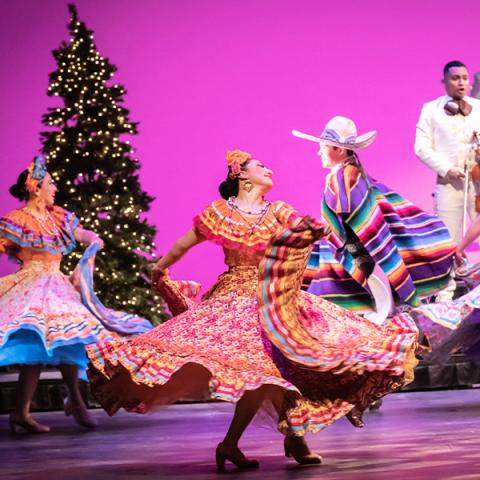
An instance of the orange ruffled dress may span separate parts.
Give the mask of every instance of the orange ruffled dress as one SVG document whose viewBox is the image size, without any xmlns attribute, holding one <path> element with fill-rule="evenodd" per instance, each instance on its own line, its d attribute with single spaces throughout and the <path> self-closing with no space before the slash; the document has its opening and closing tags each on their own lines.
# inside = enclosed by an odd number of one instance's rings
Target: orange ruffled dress
<svg viewBox="0 0 480 480">
<path fill-rule="evenodd" d="M 56 227 L 56 232 L 49 231 L 24 209 L 13 210 L 0 219 L 0 253 L 6 253 L 13 259 L 21 264 L 19 272 L 0 278 L 0 366 L 15 364 L 70 364 L 79 365 L 79 375 L 86 380 L 86 367 L 88 362 L 84 346 L 90 343 L 119 337 L 119 335 L 106 329 L 98 319 L 82 303 L 80 295 L 68 278 L 59 270 L 62 256 L 68 254 L 75 246 L 74 231 L 80 224 L 74 214 L 55 205 L 49 213 Z"/>
<path fill-rule="evenodd" d="M 207 391 L 212 398 L 235 402 L 246 392 L 267 384 L 280 386 L 286 408 L 286 417 L 279 421 L 278 427 L 283 433 L 301 435 L 308 431 L 318 431 L 350 411 L 354 405 L 362 408 L 401 385 L 405 379 L 405 365 L 411 360 L 416 346 L 417 332 L 414 321 L 399 317 L 383 328 L 333 304 L 300 290 L 300 282 L 313 242 L 324 233 L 324 227 L 317 224 L 313 233 L 308 226 L 293 235 L 289 227 L 305 223 L 290 205 L 280 201 L 272 204 L 263 216 L 249 215 L 239 212 L 230 201 L 216 200 L 194 220 L 194 227 L 198 233 L 223 247 L 227 269 L 197 305 L 186 304 L 187 310 L 147 333 L 125 341 L 103 342 L 86 347 L 91 363 L 89 370 L 92 391 L 107 412 L 112 415 L 120 408 L 141 413 L 189 394 Z M 283 231 L 297 245 L 296 235 L 301 237 L 300 250 L 277 248 Z M 288 314 L 296 317 L 290 324 L 281 320 L 283 308 L 274 309 L 287 298 L 294 309 Z M 282 266 L 287 265 L 294 268 L 286 276 Z M 308 362 L 302 360 L 302 350 L 308 353 Z M 284 252 L 291 263 L 275 254 Z M 283 286 L 288 297 L 281 299 Z M 285 349 L 282 341 L 291 344 Z M 261 309 L 273 309 L 259 314 Z"/>
</svg>

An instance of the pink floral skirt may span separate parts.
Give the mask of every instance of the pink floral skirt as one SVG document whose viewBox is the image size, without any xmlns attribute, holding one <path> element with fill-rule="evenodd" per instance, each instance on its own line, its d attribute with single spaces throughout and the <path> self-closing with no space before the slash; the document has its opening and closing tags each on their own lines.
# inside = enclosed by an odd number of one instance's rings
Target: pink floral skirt
<svg viewBox="0 0 480 480">
<path fill-rule="evenodd" d="M 267 337 L 259 321 L 259 308 L 257 300 L 258 272 L 257 267 L 236 267 L 223 274 L 200 303 L 149 332 L 129 340 L 98 343 L 87 348 L 91 364 L 89 375 L 93 393 L 108 413 L 112 414 L 122 407 L 129 411 L 146 412 L 155 406 L 171 402 L 189 395 L 208 394 L 211 398 L 237 402 L 246 391 L 254 390 L 264 385 L 276 386 L 286 414 L 279 419 L 278 428 L 285 433 L 303 435 L 306 431 L 319 431 L 350 411 L 354 405 L 364 408 L 374 401 L 402 384 L 407 363 L 412 360 L 416 337 L 401 320 L 384 329 L 318 297 L 302 292 L 299 301 L 301 308 L 309 319 L 311 333 L 320 338 L 323 358 L 316 369 L 309 369 L 286 358 L 282 353 Z M 383 350 L 387 343 L 405 350 L 400 356 L 397 350 L 390 356 Z"/>
<path fill-rule="evenodd" d="M 59 262 L 32 261 L 17 272 L 0 279 L 0 365 L 39 363 L 57 365 L 62 363 L 79 365 L 81 376 L 86 379 L 85 370 L 88 362 L 84 346 L 90 343 L 115 338 L 117 335 L 105 329 L 95 316 L 82 304 L 80 295 L 65 275 L 59 271 Z"/>
</svg>

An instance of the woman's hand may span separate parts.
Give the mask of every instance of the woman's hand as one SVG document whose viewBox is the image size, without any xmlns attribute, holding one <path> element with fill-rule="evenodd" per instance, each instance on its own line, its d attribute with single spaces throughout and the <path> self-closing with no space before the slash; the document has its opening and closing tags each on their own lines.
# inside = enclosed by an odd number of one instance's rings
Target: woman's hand
<svg viewBox="0 0 480 480">
<path fill-rule="evenodd" d="M 75 240 L 80 243 L 87 245 L 91 245 L 91 244 L 96 242 L 100 245 L 100 249 L 104 249 L 104 241 L 93 231 L 85 229 L 81 227 L 75 228 L 74 234 Z"/>
<path fill-rule="evenodd" d="M 101 237 L 97 236 L 95 236 L 91 243 L 95 243 L 95 242 L 99 244 L 100 250 L 104 249 L 105 245 L 104 242 Z"/>
<path fill-rule="evenodd" d="M 193 229 L 190 229 L 187 233 L 177 240 L 168 253 L 159 260 L 157 264 L 153 267 L 151 277 L 152 285 L 156 286 L 159 282 L 162 276 L 168 275 L 168 268 L 178 261 L 189 249 L 195 245 L 204 241 L 204 237 Z"/>
<path fill-rule="evenodd" d="M 457 248 L 455 254 L 455 262 L 457 267 L 459 267 L 463 265 L 467 259 L 467 257 L 464 250 L 459 248 Z"/>
<path fill-rule="evenodd" d="M 168 275 L 168 270 L 167 268 L 163 268 L 157 264 L 152 268 L 151 279 L 152 285 L 155 286 L 159 283 L 160 279 Z"/>
</svg>

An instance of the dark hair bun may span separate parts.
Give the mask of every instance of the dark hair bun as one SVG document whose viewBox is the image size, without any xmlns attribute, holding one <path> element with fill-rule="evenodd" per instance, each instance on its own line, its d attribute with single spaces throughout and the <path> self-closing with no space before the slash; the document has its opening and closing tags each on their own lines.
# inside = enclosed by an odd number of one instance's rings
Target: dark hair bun
<svg viewBox="0 0 480 480">
<path fill-rule="evenodd" d="M 238 195 L 239 187 L 239 182 L 238 178 L 232 179 L 228 176 L 227 179 L 220 184 L 218 188 L 220 194 L 224 199 L 228 200 L 230 197 Z"/>
<path fill-rule="evenodd" d="M 24 170 L 19 176 L 16 183 L 10 187 L 9 192 L 13 197 L 21 201 L 24 201 L 28 199 L 28 193 L 26 189 L 25 185 L 28 175 L 28 170 Z"/>
</svg>

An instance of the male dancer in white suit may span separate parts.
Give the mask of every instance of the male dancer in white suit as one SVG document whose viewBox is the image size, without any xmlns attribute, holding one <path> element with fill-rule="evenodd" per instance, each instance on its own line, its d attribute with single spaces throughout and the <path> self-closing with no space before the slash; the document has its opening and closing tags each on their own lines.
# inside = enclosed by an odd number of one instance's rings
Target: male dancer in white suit
<svg viewBox="0 0 480 480">
<path fill-rule="evenodd" d="M 459 243 L 463 234 L 462 230 L 465 205 L 471 219 L 475 218 L 475 190 L 472 180 L 464 181 L 475 161 L 475 157 L 480 161 L 480 153 L 475 140 L 475 133 L 480 134 L 480 100 L 468 96 L 470 85 L 468 70 L 462 62 L 453 61 L 446 64 L 443 71 L 443 83 L 447 94 L 424 104 L 416 129 L 415 152 L 419 159 L 437 173 L 435 192 L 435 213 L 443 220 L 455 242 Z M 463 203 L 467 194 L 466 205 Z"/>
</svg>

